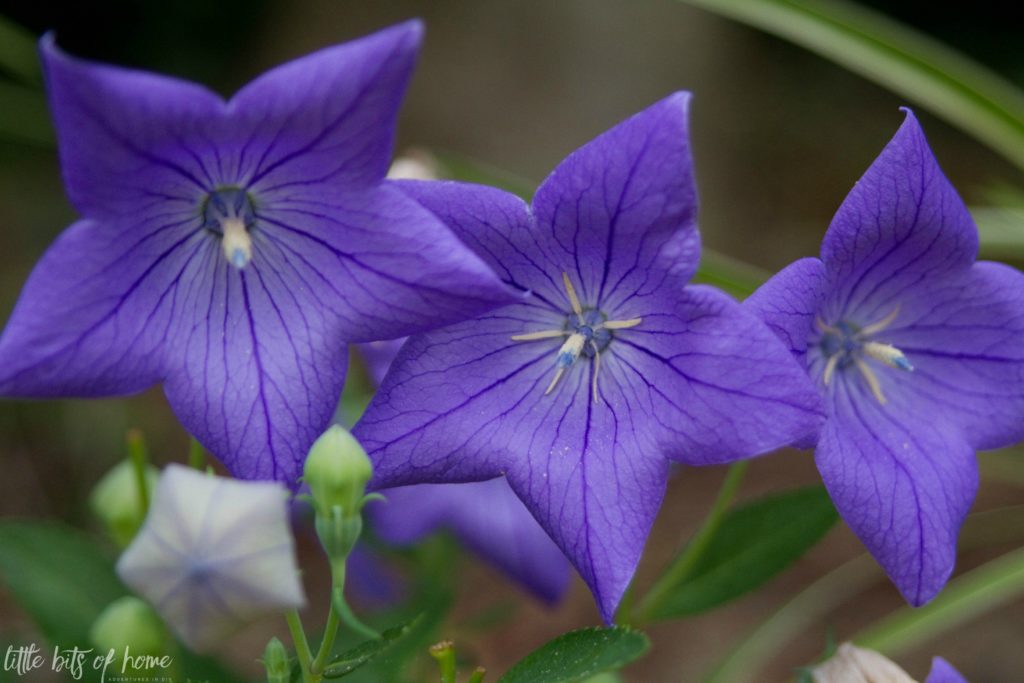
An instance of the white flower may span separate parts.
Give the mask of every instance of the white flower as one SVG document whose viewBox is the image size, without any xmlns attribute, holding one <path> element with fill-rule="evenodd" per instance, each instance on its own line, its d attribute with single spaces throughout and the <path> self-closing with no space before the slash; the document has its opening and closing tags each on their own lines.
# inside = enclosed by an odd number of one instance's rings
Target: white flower
<svg viewBox="0 0 1024 683">
<path fill-rule="evenodd" d="M 850 643 L 843 643 L 833 657 L 811 671 L 814 683 L 917 683 L 905 671 L 893 662 L 877 652 L 856 647 Z"/>
<path fill-rule="evenodd" d="M 117 563 L 117 572 L 127 585 L 150 601 L 180 639 L 194 650 L 204 650 L 246 623 L 270 614 L 280 614 L 303 605 L 305 600 L 296 564 L 287 508 L 288 492 L 278 483 L 225 479 L 173 464 L 162 473 L 145 524 Z"/>
</svg>

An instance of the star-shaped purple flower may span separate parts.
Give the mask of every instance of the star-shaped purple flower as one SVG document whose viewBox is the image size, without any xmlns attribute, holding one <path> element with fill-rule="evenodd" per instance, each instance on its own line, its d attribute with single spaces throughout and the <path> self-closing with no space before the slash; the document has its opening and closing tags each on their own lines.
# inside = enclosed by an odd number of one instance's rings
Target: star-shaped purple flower
<svg viewBox="0 0 1024 683">
<path fill-rule="evenodd" d="M 471 550 L 547 603 L 556 603 L 567 590 L 570 576 L 567 559 L 514 493 L 502 477 L 487 481 L 452 484 L 422 484 L 383 490 L 387 503 L 369 505 L 367 511 L 376 533 L 389 543 L 401 545 L 411 544 L 438 530 L 449 530 Z M 374 383 L 380 385 L 405 339 L 400 339 L 359 344 L 357 348 Z"/>
<path fill-rule="evenodd" d="M 823 240 L 820 257 L 798 260 L 768 281 L 744 305 L 762 317 L 805 365 L 824 396 L 829 416 L 816 447 L 815 460 L 837 509 L 912 605 L 922 605 L 937 594 L 952 572 L 959 529 L 975 495 L 978 479 L 975 451 L 1009 445 L 1024 436 L 1024 276 L 1006 265 L 976 261 L 979 235 L 963 203 L 941 171 L 915 118 L 909 111 L 902 127 L 843 202 Z"/>
<path fill-rule="evenodd" d="M 388 168 L 397 109 L 411 71 L 422 32 L 416 21 L 282 65 L 258 78 L 227 101 L 197 85 L 156 75 L 85 62 L 63 54 L 47 36 L 41 46 L 68 194 L 83 218 L 71 226 L 43 256 L 27 283 L 0 342 L 0 395 L 28 397 L 125 395 L 162 381 L 171 406 L 187 428 L 241 478 L 275 478 L 293 485 L 307 449 L 331 419 L 344 380 L 347 342 L 395 337 L 464 319 L 514 298 L 480 259 L 463 246 L 436 217 L 382 181 Z"/>
<path fill-rule="evenodd" d="M 820 400 L 807 377 L 766 327 L 727 296 L 708 286 L 688 285 L 699 258 L 696 203 L 686 119 L 687 94 L 676 94 L 632 117 L 568 156 L 538 189 L 531 208 L 516 197 L 494 189 L 458 183 L 399 183 L 408 193 L 438 215 L 509 284 L 529 294 L 524 300 L 479 318 L 409 339 L 355 432 L 375 462 L 375 488 L 415 483 L 476 481 L 503 476 L 577 568 L 594 593 L 603 617 L 609 621 L 634 571 L 665 489 L 670 460 L 694 465 L 722 463 L 768 451 L 815 432 L 821 420 Z"/>
</svg>

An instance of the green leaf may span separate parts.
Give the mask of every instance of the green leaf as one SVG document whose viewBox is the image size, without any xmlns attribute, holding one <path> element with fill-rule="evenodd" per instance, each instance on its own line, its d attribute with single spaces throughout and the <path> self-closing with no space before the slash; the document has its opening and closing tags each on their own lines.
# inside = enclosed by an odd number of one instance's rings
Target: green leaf
<svg viewBox="0 0 1024 683">
<path fill-rule="evenodd" d="M 694 281 L 714 285 L 741 299 L 750 295 L 765 281 L 770 277 L 771 273 L 762 269 L 708 248 L 702 246 L 701 260 Z"/>
<path fill-rule="evenodd" d="M 51 147 L 56 143 L 44 96 L 41 90 L 25 87 L 0 80 L 0 138 L 41 147 Z"/>
<path fill-rule="evenodd" d="M 57 522 L 29 520 L 2 520 L 0 524 L 0 583 L 37 626 L 42 635 L 54 646 L 92 648 L 89 636 L 90 627 L 106 606 L 127 592 L 115 574 L 112 558 L 87 535 L 74 528 Z M 238 683 L 238 679 L 214 660 L 179 648 L 175 658 L 181 657 L 183 671 L 194 680 L 214 680 L 220 683 Z M 87 674 L 88 680 L 94 680 L 92 671 Z"/>
<path fill-rule="evenodd" d="M 767 497 L 736 508 L 727 515 L 697 563 L 686 577 L 652 609 L 651 615 L 655 620 L 696 614 L 717 606 L 755 589 L 783 570 L 818 542 L 835 523 L 838 516 L 824 488 L 815 486 Z"/>
<path fill-rule="evenodd" d="M 379 638 L 365 642 L 356 647 L 351 649 L 332 659 L 323 674 L 324 678 L 332 679 L 344 677 L 360 668 L 383 653 L 398 641 L 406 637 L 414 628 L 419 618 L 405 624 L 385 630 Z"/>
<path fill-rule="evenodd" d="M 0 523 L 0 580 L 6 587 L 10 595 L 35 622 L 43 636 L 52 643 L 66 647 L 74 646 L 89 647 L 88 632 L 93 622 L 108 604 L 127 593 L 112 570 L 112 562 L 89 537 L 72 528 L 53 522 L 6 520 Z"/>
<path fill-rule="evenodd" d="M 517 663 L 500 679 L 498 683 L 534 683 L 541 680 L 547 683 L 572 683 L 605 672 L 618 669 L 635 660 L 645 653 L 650 644 L 646 634 L 624 627 L 589 628 L 566 633 L 547 643 Z"/>
<path fill-rule="evenodd" d="M 22 81 L 33 84 L 41 82 L 41 70 L 38 58 L 36 37 L 25 28 L 0 15 L 0 70 L 4 71 Z"/>
<path fill-rule="evenodd" d="M 879 13 L 841 0 L 683 0 L 687 3 L 763 30 L 810 50 L 923 106 L 974 137 L 1024 170 L 1024 93 L 1014 85 L 980 64 L 938 41 Z"/>
<path fill-rule="evenodd" d="M 979 245 L 981 255 L 987 258 L 1012 259 L 1024 259 L 1024 207 L 972 207 L 971 212 L 979 231 Z"/>
</svg>

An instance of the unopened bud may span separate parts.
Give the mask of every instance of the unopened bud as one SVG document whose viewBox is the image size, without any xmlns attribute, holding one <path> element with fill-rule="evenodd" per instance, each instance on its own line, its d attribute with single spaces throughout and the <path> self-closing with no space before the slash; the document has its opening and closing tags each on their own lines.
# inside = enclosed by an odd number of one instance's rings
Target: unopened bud
<svg viewBox="0 0 1024 683">
<path fill-rule="evenodd" d="M 329 516 L 333 508 L 340 507 L 345 516 L 357 515 L 363 503 L 365 487 L 372 475 L 372 465 L 363 448 L 351 434 L 340 426 L 331 427 L 313 443 L 304 466 L 304 481 L 309 487 L 318 515 Z"/>
<path fill-rule="evenodd" d="M 92 492 L 89 500 L 90 508 L 116 543 L 121 547 L 127 546 L 137 533 L 145 518 L 145 512 L 140 493 L 139 480 L 132 462 L 128 460 L 124 460 L 114 467 L 101 479 Z M 156 468 L 145 465 L 146 499 L 150 497 L 160 474 Z"/>
<path fill-rule="evenodd" d="M 164 654 L 169 641 L 168 634 L 162 621 L 150 606 L 142 600 L 133 596 L 125 596 L 109 604 L 95 621 L 90 630 L 90 639 L 99 652 L 104 653 L 114 650 L 119 653 L 124 653 L 126 647 L 132 657 L 144 655 L 157 656 Z"/>
<path fill-rule="evenodd" d="M 281 641 L 276 637 L 272 637 L 265 648 L 263 660 L 262 660 L 266 670 L 267 679 L 268 683 L 289 683 L 291 678 L 291 668 L 287 652 Z"/>
<path fill-rule="evenodd" d="M 814 683 L 916 683 L 913 679 L 898 665 L 877 652 L 856 647 L 850 643 L 843 643 L 834 656 L 819 666 L 812 669 L 811 673 Z"/>
</svg>

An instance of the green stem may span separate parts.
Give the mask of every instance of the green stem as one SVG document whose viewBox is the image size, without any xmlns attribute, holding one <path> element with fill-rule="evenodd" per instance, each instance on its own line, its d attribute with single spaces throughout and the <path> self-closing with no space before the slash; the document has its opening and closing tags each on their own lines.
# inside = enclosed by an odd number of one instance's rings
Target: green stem
<svg viewBox="0 0 1024 683">
<path fill-rule="evenodd" d="M 633 621 L 634 625 L 647 623 L 657 616 L 657 611 L 664 600 L 678 585 L 689 576 L 700 560 L 720 526 L 726 513 L 739 489 L 748 466 L 749 461 L 739 461 L 730 466 L 713 505 L 701 526 L 640 603 Z"/>
<path fill-rule="evenodd" d="M 189 447 L 188 466 L 199 471 L 204 471 L 206 466 L 206 453 L 204 447 L 195 439 L 191 437 Z"/>
<path fill-rule="evenodd" d="M 727 683 L 731 681 L 752 680 L 752 673 L 760 670 L 764 663 L 795 635 L 810 630 L 819 618 L 827 614 L 836 606 L 855 596 L 879 580 L 883 574 L 870 555 L 861 555 L 825 575 L 814 582 L 752 631 L 741 643 L 731 649 L 729 655 L 704 679 L 705 683 Z"/>
<path fill-rule="evenodd" d="M 919 608 L 902 608 L 852 639 L 862 647 L 876 650 L 888 655 L 896 654 L 971 620 L 988 610 L 1024 594 L 1024 547 L 1006 554 L 965 574 L 953 581 L 927 606 Z"/>
<path fill-rule="evenodd" d="M 318 652 L 311 665 L 311 671 L 316 675 L 321 674 L 326 667 L 334 646 L 339 625 L 339 613 L 335 605 L 335 600 L 332 598 L 324 633 Z M 332 595 L 343 592 L 345 581 L 345 562 L 339 562 L 336 567 L 332 567 Z"/>
<path fill-rule="evenodd" d="M 456 662 L 454 644 L 450 641 L 443 641 L 432 646 L 429 651 L 431 656 L 435 659 L 438 665 L 440 673 L 440 683 L 456 683 Z"/>
<path fill-rule="evenodd" d="M 296 653 L 299 662 L 302 675 L 302 679 L 304 683 L 318 683 L 320 676 L 314 677 L 311 671 L 311 666 L 312 656 L 311 652 L 300 617 L 297 610 L 290 610 L 286 615 L 286 619 Z"/>
<path fill-rule="evenodd" d="M 821 619 L 883 578 L 883 572 L 869 555 L 862 555 L 847 562 L 815 581 L 754 629 L 745 639 L 730 648 L 729 653 L 705 679 L 705 683 L 726 683 L 739 680 L 753 680 L 767 662 L 789 642 L 812 629 Z M 966 519 L 961 535 L 960 550 L 966 552 L 979 547 L 1019 542 L 1024 536 L 1024 505 L 993 509 L 973 514 Z"/>
<path fill-rule="evenodd" d="M 468 683 L 481 683 L 483 682 L 486 671 L 483 667 L 477 667 L 471 674 L 469 678 Z"/>
<path fill-rule="evenodd" d="M 338 612 L 342 622 L 352 630 L 369 639 L 376 639 L 381 637 L 380 633 L 371 627 L 360 621 L 348 605 L 341 591 L 336 591 L 333 597 L 333 606 Z"/>
<path fill-rule="evenodd" d="M 147 452 L 143 436 L 140 431 L 133 429 L 127 433 L 126 437 L 128 454 L 133 466 L 138 494 L 140 510 L 144 518 L 148 512 L 149 504 L 149 495 L 146 469 L 148 459 Z"/>
</svg>

